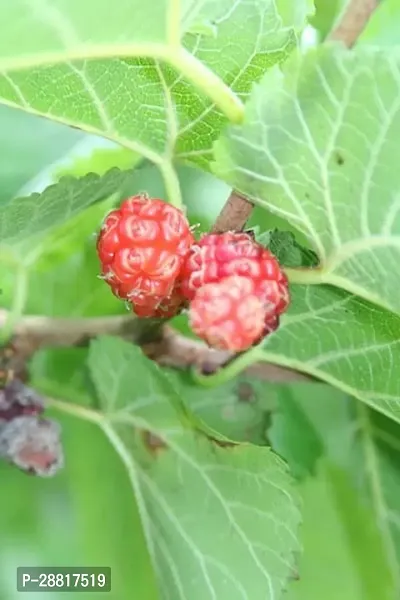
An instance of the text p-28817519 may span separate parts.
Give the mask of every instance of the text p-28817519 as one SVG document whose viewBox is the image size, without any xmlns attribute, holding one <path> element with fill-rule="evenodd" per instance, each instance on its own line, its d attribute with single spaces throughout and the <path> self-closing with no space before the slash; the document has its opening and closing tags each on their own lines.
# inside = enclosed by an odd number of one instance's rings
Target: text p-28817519
<svg viewBox="0 0 400 600">
<path fill-rule="evenodd" d="M 111 567 L 17 567 L 17 591 L 22 592 L 55 591 L 86 591 L 107 592 L 111 591 Z"/>
</svg>

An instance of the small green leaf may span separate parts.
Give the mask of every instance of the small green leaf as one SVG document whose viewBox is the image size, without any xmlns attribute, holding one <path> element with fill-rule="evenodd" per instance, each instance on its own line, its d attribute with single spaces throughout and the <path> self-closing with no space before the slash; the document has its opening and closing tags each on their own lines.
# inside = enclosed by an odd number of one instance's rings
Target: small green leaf
<svg viewBox="0 0 400 600">
<path fill-rule="evenodd" d="M 91 173 L 81 178 L 63 177 L 59 182 L 48 187 L 41 193 L 34 193 L 26 197 L 13 199 L 6 203 L 0 214 L 0 243 L 6 245 L 12 245 L 35 235 L 41 234 L 72 217 L 90 205 L 115 194 L 120 194 L 129 184 L 133 174 L 132 170 L 122 171 L 118 169 L 112 169 L 103 176 Z"/>
<path fill-rule="evenodd" d="M 317 266 L 319 261 L 317 255 L 311 250 L 301 245 L 297 242 L 293 233 L 289 231 L 280 231 L 276 229 L 256 235 L 257 241 L 268 248 L 278 259 L 281 265 L 292 268 L 301 267 L 310 267 Z"/>
<path fill-rule="evenodd" d="M 297 275 L 296 281 L 332 284 L 396 312 L 400 312 L 397 270 L 400 257 L 400 218 L 399 203 L 400 171 L 394 156 L 400 134 L 399 105 L 400 55 L 395 50 L 391 52 L 363 47 L 350 52 L 340 46 L 328 45 L 303 55 L 297 54 L 285 65 L 284 74 L 277 70 L 269 73 L 255 89 L 246 109 L 246 117 L 243 126 L 231 126 L 216 146 L 216 171 L 226 181 L 259 204 L 285 217 L 306 235 L 319 257 L 321 268 Z"/>
<path fill-rule="evenodd" d="M 173 407 L 182 400 L 159 368 L 143 356 L 140 350 L 116 338 L 101 338 L 91 344 L 89 366 L 104 414 L 103 428 L 117 450 L 127 469 L 137 498 L 141 506 L 142 522 L 158 578 L 162 598 L 178 598 L 232 600 L 247 598 L 254 600 L 271 600 L 279 598 L 287 579 L 293 572 L 293 552 L 297 549 L 296 532 L 299 519 L 298 507 L 285 466 L 269 449 L 247 445 L 221 446 L 203 436 L 183 427 Z"/>
</svg>

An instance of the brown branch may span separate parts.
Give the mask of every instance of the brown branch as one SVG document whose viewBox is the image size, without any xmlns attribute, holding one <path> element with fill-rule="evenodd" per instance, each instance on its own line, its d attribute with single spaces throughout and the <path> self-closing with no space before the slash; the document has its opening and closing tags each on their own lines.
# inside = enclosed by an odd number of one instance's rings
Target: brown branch
<svg viewBox="0 0 400 600">
<path fill-rule="evenodd" d="M 195 367 L 205 374 L 213 373 L 234 358 L 234 354 L 211 349 L 201 342 L 180 335 L 167 325 L 160 326 L 160 321 L 154 321 L 137 319 L 131 315 L 94 318 L 63 319 L 40 316 L 26 316 L 21 319 L 14 331 L 13 344 L 20 356 L 26 360 L 38 350 L 47 347 L 66 347 L 87 345 L 91 339 L 100 335 L 116 335 L 142 346 L 144 353 L 159 364 L 173 368 L 184 369 Z M 306 375 L 285 368 L 266 363 L 260 363 L 249 368 L 247 372 L 269 381 L 304 381 L 309 379 Z M 0 329 L 4 323 L 7 315 L 5 310 L 0 310 Z"/>
<path fill-rule="evenodd" d="M 241 194 L 233 190 L 225 204 L 212 229 L 212 233 L 220 233 L 228 231 L 237 231 L 243 229 L 252 212 L 253 204 Z"/>
<path fill-rule="evenodd" d="M 141 344 L 152 340 L 156 340 L 163 337 L 160 331 L 160 320 L 147 319 L 143 320 L 136 319 L 131 314 L 124 316 L 116 316 L 93 318 L 54 318 L 43 316 L 24 316 L 18 323 L 14 329 L 13 336 L 13 344 L 19 354 L 26 358 L 30 358 L 38 349 L 46 347 L 60 347 L 83 346 L 91 339 L 100 335 L 115 335 L 128 339 L 133 342 Z M 4 326 L 8 314 L 6 310 L 0 309 L 0 330 Z"/>
<path fill-rule="evenodd" d="M 336 26 L 330 33 L 327 38 L 328 41 L 342 41 L 349 49 L 353 46 L 365 28 L 370 18 L 380 3 L 379 0 L 350 0 L 348 5 L 339 22 Z"/>
</svg>

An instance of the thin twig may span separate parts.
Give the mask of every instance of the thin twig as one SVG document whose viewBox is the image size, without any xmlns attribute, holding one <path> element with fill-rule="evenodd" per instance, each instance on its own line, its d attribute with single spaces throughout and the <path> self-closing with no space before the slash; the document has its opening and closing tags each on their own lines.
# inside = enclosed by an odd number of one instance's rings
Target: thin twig
<svg viewBox="0 0 400 600">
<path fill-rule="evenodd" d="M 13 333 L 13 344 L 17 351 L 26 358 L 32 356 L 38 349 L 46 347 L 60 347 L 83 346 L 87 344 L 90 339 L 100 335 L 114 335 L 122 337 L 139 344 L 146 343 L 151 340 L 156 341 L 163 336 L 160 331 L 161 321 L 152 319 L 140 320 L 130 314 L 95 318 L 54 318 L 43 316 L 24 316 L 15 327 Z M 8 319 L 8 311 L 0 309 L 0 331 Z"/>
<path fill-rule="evenodd" d="M 87 345 L 90 340 L 100 335 L 115 335 L 140 345 L 146 355 L 161 365 L 179 369 L 194 367 L 207 374 L 215 372 L 234 356 L 232 353 L 213 350 L 201 342 L 185 337 L 166 325 L 160 326 L 160 321 L 155 321 L 151 324 L 149 319 L 137 319 L 130 315 L 95 318 L 64 319 L 40 316 L 26 316 L 21 319 L 14 331 L 13 344 L 21 356 L 26 360 L 38 350 L 47 347 L 66 347 Z M 249 367 L 249 372 L 262 379 L 277 381 L 308 380 L 306 376 L 288 369 L 265 363 Z M 7 317 L 7 312 L 0 309 L 0 330 Z"/>
<path fill-rule="evenodd" d="M 341 18 L 337 24 L 327 37 L 327 41 L 342 41 L 349 49 L 353 46 L 365 28 L 370 18 L 380 3 L 379 0 L 350 0 L 350 1 Z"/>
<path fill-rule="evenodd" d="M 222 233 L 228 231 L 235 231 L 242 230 L 250 216 L 253 208 L 253 204 L 241 194 L 233 190 L 225 204 L 212 229 L 212 233 Z"/>
</svg>

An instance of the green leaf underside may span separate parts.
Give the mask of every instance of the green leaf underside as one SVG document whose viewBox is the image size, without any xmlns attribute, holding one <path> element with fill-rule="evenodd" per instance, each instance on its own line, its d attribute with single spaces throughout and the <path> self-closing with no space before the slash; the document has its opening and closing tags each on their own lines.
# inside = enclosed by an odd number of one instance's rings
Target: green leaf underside
<svg viewBox="0 0 400 600">
<path fill-rule="evenodd" d="M 296 30 L 299 26 L 299 10 L 305 13 L 309 2 L 302 0 L 296 8 L 279 7 L 274 0 L 211 0 L 179 2 L 175 0 L 157 0 L 156 5 L 145 6 L 141 0 L 115 0 L 111 15 L 108 1 L 87 1 L 84 8 L 76 1 L 59 0 L 51 3 L 43 0 L 39 2 L 14 2 L 11 14 L 7 8 L 0 9 L 0 18 L 10 26 L 0 44 L 0 101 L 103 135 L 137 151 L 158 164 L 170 163 L 173 157 L 193 160 L 205 167 L 211 157 L 212 144 L 225 122 L 224 117 L 207 96 L 213 92 L 213 76 L 206 75 L 199 88 L 194 71 L 201 62 L 243 100 L 247 97 L 253 82 L 259 79 L 269 67 L 284 60 L 295 44 Z M 212 22 L 215 35 L 189 33 L 193 24 Z M 186 34 L 180 47 L 175 38 L 179 31 Z M 193 79 L 194 85 L 186 80 L 187 75 Z"/>
<path fill-rule="evenodd" d="M 252 362 L 263 360 L 290 367 L 307 373 L 331 384 L 359 398 L 400 423 L 400 382 L 394 367 L 400 360 L 400 320 L 396 315 L 381 309 L 334 287 L 333 286 L 292 286 L 292 305 L 281 321 L 281 325 L 277 332 L 265 339 L 262 345 L 250 351 L 226 368 L 223 380 Z"/>
<path fill-rule="evenodd" d="M 216 172 L 233 186 L 267 208 L 286 218 L 306 235 L 319 255 L 321 269 L 310 274 L 307 283 L 330 283 L 400 313 L 397 270 L 400 254 L 400 202 L 398 192 L 400 177 L 396 156 L 400 127 L 400 53 L 362 47 L 351 52 L 333 44 L 311 51 L 303 57 L 297 55 L 287 63 L 284 76 L 277 70 L 269 73 L 255 89 L 246 109 L 246 117 L 243 126 L 231 126 L 225 136 L 216 143 Z"/>
<path fill-rule="evenodd" d="M 381 540 L 374 544 L 377 563 L 382 561 L 382 543 L 393 581 L 399 586 L 400 536 L 399 524 L 400 504 L 400 491 L 397 465 L 400 448 L 399 437 L 399 425 L 374 411 L 365 409 L 361 403 L 324 384 L 288 384 L 276 386 L 260 382 L 259 390 L 253 390 L 253 398 L 249 384 L 243 389 L 238 382 L 233 381 L 212 391 L 198 389 L 192 403 L 192 388 L 182 384 L 179 375 L 174 374 L 173 384 L 196 411 L 206 418 L 207 423 L 215 425 L 219 422 L 224 432 L 236 439 L 241 424 L 230 425 L 235 402 L 231 394 L 239 394 L 259 408 L 258 418 L 265 431 L 269 423 L 261 416 L 262 410 L 274 410 L 272 426 L 267 433 L 274 449 L 289 462 L 291 471 L 303 478 L 316 473 L 315 464 L 322 455 L 336 467 L 346 472 L 351 480 L 359 505 L 363 504 L 373 514 L 381 535 Z M 309 562 L 306 555 L 300 564 L 301 592 L 305 593 L 321 579 L 322 573 L 332 567 L 332 563 L 328 564 L 329 556 L 349 555 L 351 537 L 345 535 L 349 528 L 339 509 L 335 530 L 341 535 L 324 534 L 322 538 L 318 535 L 321 559 L 321 578 L 317 577 L 320 570 L 309 568 L 313 561 L 311 557 Z M 37 359 L 34 366 L 34 379 L 41 389 L 49 394 L 75 399 L 74 392 L 68 390 L 72 379 L 77 387 L 79 378 L 74 369 L 70 369 L 60 378 L 58 372 L 41 368 Z M 337 568 L 344 571 L 353 584 L 343 585 L 343 592 L 349 588 L 354 592 L 354 583 L 361 577 L 363 560 L 357 544 L 351 560 L 337 561 Z M 66 361 L 65 353 L 80 353 L 83 349 L 63 352 L 47 352 L 50 361 L 55 361 L 64 373 Z M 242 423 L 243 433 L 247 430 L 249 423 L 244 410 Z M 304 530 L 308 528 L 306 507 L 306 524 L 301 527 L 302 541 L 306 544 Z M 78 371 L 82 370 L 82 356 L 75 356 Z M 328 506 L 335 503 L 335 493 L 329 494 Z M 62 391 L 53 385 L 56 380 L 67 390 Z M 50 381 L 42 389 L 41 382 L 44 378 Z M 297 589 L 297 581 L 290 586 Z M 357 573 L 357 563 L 362 567 Z M 329 510 L 321 505 L 321 511 Z M 384 570 L 379 568 L 380 578 Z M 225 390 L 225 408 L 223 396 Z"/>
<path fill-rule="evenodd" d="M 246 445 L 222 447 L 182 427 L 170 402 L 175 403 L 177 394 L 167 377 L 137 349 L 115 338 L 102 338 L 92 343 L 89 359 L 89 367 L 104 413 L 103 428 L 126 465 L 140 507 L 143 526 L 157 575 L 162 598 L 177 600 L 187 598 L 202 600 L 206 597 L 215 600 L 247 599 L 258 600 L 277 599 L 293 572 L 292 553 L 298 549 L 296 535 L 299 517 L 298 508 L 284 464 L 269 449 Z M 149 452 L 149 440 L 143 436 L 143 429 L 152 433 L 155 446 Z"/>
<path fill-rule="evenodd" d="M 133 176 L 133 169 L 122 171 L 116 168 L 110 170 L 103 176 L 91 173 L 81 178 L 76 178 L 69 176 L 62 177 L 59 182 L 48 187 L 41 193 L 34 193 L 26 197 L 13 199 L 6 203 L 0 214 L 0 244 L 10 245 L 37 234 L 41 234 L 71 218 L 90 205 L 96 202 L 128 189 Z"/>
</svg>

